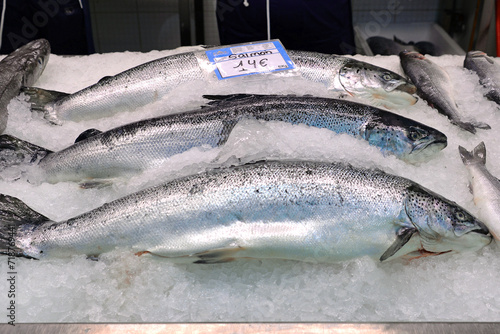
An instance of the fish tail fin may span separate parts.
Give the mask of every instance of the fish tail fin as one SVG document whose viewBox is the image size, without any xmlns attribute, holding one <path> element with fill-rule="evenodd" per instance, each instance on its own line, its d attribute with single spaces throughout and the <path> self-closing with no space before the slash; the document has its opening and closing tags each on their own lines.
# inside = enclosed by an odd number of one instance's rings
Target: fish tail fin
<svg viewBox="0 0 500 334">
<path fill-rule="evenodd" d="M 51 151 L 44 148 L 9 135 L 0 135 L 0 171 L 13 166 L 34 164 L 51 152 Z"/>
<path fill-rule="evenodd" d="M 53 109 L 53 104 L 57 101 L 69 95 L 68 93 L 59 92 L 57 91 L 47 90 L 35 87 L 22 87 L 21 92 L 28 96 L 28 101 L 31 105 L 31 111 L 43 112 L 46 119 L 52 123 L 59 125 L 61 124 L 61 121 L 57 119 Z"/>
<path fill-rule="evenodd" d="M 20 200 L 11 196 L 0 194 L 0 254 L 11 256 L 33 258 L 24 254 L 24 250 L 22 249 L 15 243 L 18 230 L 28 224 L 33 227 L 51 220 L 46 217 L 33 210 Z"/>
<path fill-rule="evenodd" d="M 472 124 L 475 128 L 482 129 L 486 130 L 491 129 L 491 126 L 486 123 L 477 121 L 473 121 L 469 123 Z"/>
<path fill-rule="evenodd" d="M 469 133 L 475 134 L 476 132 L 476 128 L 472 123 L 459 121 L 451 121 L 451 123 L 461 128 L 466 131 L 471 132 Z"/>
<path fill-rule="evenodd" d="M 482 129 L 486 130 L 491 129 L 491 126 L 483 122 L 474 121 L 466 122 L 455 120 L 451 122 L 456 125 L 465 130 L 474 134 L 476 133 L 476 129 Z"/>
<path fill-rule="evenodd" d="M 484 165 L 486 162 L 486 150 L 484 142 L 482 142 L 479 144 L 471 151 L 470 152 L 461 146 L 459 146 L 459 152 L 462 160 L 464 164 L 469 165 L 467 164 L 472 164 L 479 163 Z"/>
</svg>

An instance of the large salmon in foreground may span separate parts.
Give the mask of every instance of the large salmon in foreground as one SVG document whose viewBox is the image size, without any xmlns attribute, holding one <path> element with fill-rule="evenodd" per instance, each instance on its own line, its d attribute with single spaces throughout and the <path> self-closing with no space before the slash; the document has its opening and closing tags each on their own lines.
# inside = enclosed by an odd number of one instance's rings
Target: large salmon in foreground
<svg viewBox="0 0 500 334">
<path fill-rule="evenodd" d="M 113 201 L 93 210 L 63 222 L 54 222 L 32 210 L 17 198 L 1 195 L 0 200 L 0 253 L 39 259 L 45 256 L 66 257 L 75 254 L 94 256 L 117 249 L 126 249 L 137 254 L 151 254 L 182 262 L 211 263 L 227 262 L 238 258 L 283 259 L 313 262 L 333 262 L 368 256 L 382 261 L 400 257 L 410 258 L 479 249 L 491 242 L 492 238 L 486 226 L 455 204 L 425 189 L 412 181 L 376 170 L 356 168 L 338 163 L 269 161 L 215 170 L 178 179 Z"/>
</svg>

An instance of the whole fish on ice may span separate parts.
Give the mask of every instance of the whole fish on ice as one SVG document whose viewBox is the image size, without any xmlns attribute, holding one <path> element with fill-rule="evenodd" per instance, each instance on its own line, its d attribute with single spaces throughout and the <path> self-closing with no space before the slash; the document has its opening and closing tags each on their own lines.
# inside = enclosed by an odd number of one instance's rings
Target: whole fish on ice
<svg viewBox="0 0 500 334">
<path fill-rule="evenodd" d="M 500 240 L 500 181 L 487 170 L 486 165 L 486 149 L 483 141 L 470 152 L 459 145 L 459 150 L 461 158 L 469 173 L 471 186 L 474 198 L 474 203 L 479 209 L 478 215 L 485 223 L 496 240 Z"/>
<path fill-rule="evenodd" d="M 464 67 L 477 73 L 480 83 L 489 90 L 484 96 L 500 105 L 500 65 L 492 58 L 482 51 L 469 51 L 464 61 Z"/>
<path fill-rule="evenodd" d="M 65 120 L 78 121 L 105 117 L 121 111 L 130 111 L 158 100 L 183 83 L 206 80 L 208 74 L 200 65 L 196 53 L 189 52 L 169 56 L 148 62 L 115 75 L 101 79 L 98 83 L 71 94 L 43 90 L 38 88 L 27 88 L 23 91 L 29 95 L 33 110 L 43 111 L 47 119 L 54 123 L 58 124 Z M 288 51 L 289 55 L 295 64 L 301 76 L 307 80 L 322 83 L 330 90 L 341 91 L 366 100 L 375 104 L 388 106 L 413 104 L 417 101 L 412 95 L 416 90 L 414 86 L 398 74 L 382 68 L 346 57 L 299 51 Z"/>
<path fill-rule="evenodd" d="M 0 61 L 0 134 L 4 131 L 7 124 L 8 114 L 7 107 L 11 100 L 18 95 L 22 86 L 30 86 L 34 84 L 42 73 L 48 61 L 50 53 L 50 45 L 48 41 L 44 39 L 39 39 L 30 42 L 14 51 Z"/>
<path fill-rule="evenodd" d="M 239 121 L 243 119 L 253 119 L 269 121 L 280 121 L 296 124 L 304 124 L 314 127 L 328 129 L 337 133 L 346 133 L 379 148 L 384 155 L 392 155 L 409 162 L 416 162 L 428 159 L 447 145 L 446 135 L 430 127 L 387 111 L 370 106 L 349 101 L 314 97 L 263 95 L 235 95 L 231 96 L 207 96 L 214 100 L 206 108 L 136 122 L 101 133 L 86 134 L 71 146 L 58 152 L 53 152 L 6 135 L 0 137 L 0 169 L 15 165 L 37 163 L 40 179 L 50 182 L 75 181 L 91 184 L 99 184 L 95 179 L 109 179 L 141 171 L 159 166 L 172 156 L 186 151 L 194 147 L 216 147 L 224 144 Z"/>
<path fill-rule="evenodd" d="M 0 199 L 0 253 L 39 259 L 45 256 L 66 257 L 75 254 L 94 256 L 117 249 L 126 249 L 139 255 L 150 254 L 181 261 L 201 263 L 215 263 L 231 261 L 238 258 L 268 258 L 320 262 L 334 262 L 367 256 L 383 261 L 400 257 L 411 258 L 445 253 L 477 250 L 490 243 L 492 238 L 486 226 L 455 204 L 423 188 L 412 181 L 375 170 L 355 168 L 351 166 L 337 163 L 301 162 L 275 162 L 269 161 L 210 171 L 178 179 L 119 199 L 66 221 L 54 222 L 31 209 L 18 199 L 2 195 Z"/>
<path fill-rule="evenodd" d="M 417 86 L 418 94 L 441 113 L 445 115 L 450 119 L 452 123 L 469 132 L 475 133 L 477 128 L 486 129 L 490 129 L 490 126 L 484 123 L 474 122 L 466 122 L 462 120 L 452 92 L 453 84 L 448 74 L 440 67 L 418 52 L 400 52 L 401 65 L 405 72 L 411 79 L 413 83 Z"/>
</svg>

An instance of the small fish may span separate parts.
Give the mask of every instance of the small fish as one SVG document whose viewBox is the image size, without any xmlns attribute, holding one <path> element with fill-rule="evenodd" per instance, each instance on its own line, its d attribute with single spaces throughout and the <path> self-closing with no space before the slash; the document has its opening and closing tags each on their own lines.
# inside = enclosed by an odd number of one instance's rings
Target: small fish
<svg viewBox="0 0 500 334">
<path fill-rule="evenodd" d="M 376 170 L 357 168 L 339 163 L 267 161 L 205 172 L 182 178 L 132 194 L 65 221 L 55 222 L 31 209 L 17 198 L 0 195 L 0 254 L 39 259 L 46 257 L 66 257 L 76 254 L 86 255 L 94 258 L 103 253 L 118 249 L 128 250 L 138 255 L 150 254 L 174 261 L 201 263 L 222 263 L 240 258 L 281 259 L 314 262 L 336 262 L 367 256 L 382 261 L 403 257 L 408 259 L 431 255 L 477 250 L 489 244 L 492 239 L 486 226 L 455 204 L 409 180 Z"/>
<path fill-rule="evenodd" d="M 485 223 L 496 240 L 500 240 L 500 180 L 493 176 L 486 168 L 486 149 L 483 141 L 470 152 L 459 145 L 459 151 L 461 158 L 469 173 L 471 188 L 473 193 L 475 205 L 479 208 L 479 216 Z"/>
<path fill-rule="evenodd" d="M 371 145 L 378 147 L 384 155 L 393 155 L 407 162 L 417 162 L 426 160 L 447 146 L 447 138 L 443 133 L 417 122 L 378 108 L 350 101 L 304 96 L 249 95 L 241 94 L 226 96 L 204 96 L 214 100 L 202 109 L 135 122 L 102 133 L 96 130 L 84 132 L 74 144 L 58 152 L 53 152 L 7 135 L 0 136 L 0 169 L 16 165 L 37 164 L 38 178 L 50 182 L 71 181 L 84 182 L 83 186 L 88 187 L 90 178 L 93 185 L 99 185 L 98 179 L 109 181 L 113 178 L 143 171 L 158 166 L 174 155 L 184 152 L 194 147 L 208 146 L 215 147 L 224 145 L 237 123 L 243 119 L 253 119 L 269 121 L 279 121 L 328 129 L 337 133 L 344 133 L 366 141 Z"/>
<path fill-rule="evenodd" d="M 35 83 L 42 73 L 48 61 L 50 54 L 50 45 L 48 41 L 44 39 L 39 39 L 30 42 L 14 51 L 10 54 L 0 61 L 0 134 L 4 131 L 7 124 L 8 114 L 7 107 L 11 100 L 18 95 L 22 86 L 30 86 Z"/>
<path fill-rule="evenodd" d="M 97 83 L 72 94 L 50 91 L 32 87 L 22 89 L 30 98 L 33 110 L 44 112 L 45 118 L 55 124 L 60 124 L 64 121 L 78 121 L 106 117 L 121 111 L 130 111 L 158 100 L 182 84 L 194 81 L 205 81 L 207 75 L 201 67 L 194 51 L 169 56 L 152 61 L 127 70 L 116 75 L 103 78 Z M 307 80 L 322 83 L 330 90 L 347 93 L 378 105 L 403 106 L 413 104 L 417 101 L 412 95 L 416 90 L 414 86 L 398 74 L 382 68 L 346 57 L 299 51 L 288 51 L 289 55 L 295 64 L 300 75 Z"/>
<path fill-rule="evenodd" d="M 475 72 L 479 77 L 480 84 L 489 90 L 484 96 L 500 105 L 500 65 L 492 58 L 482 51 L 469 51 L 464 61 L 464 67 Z"/>
<path fill-rule="evenodd" d="M 491 127 L 485 123 L 475 122 L 464 122 L 461 118 L 460 113 L 456 104 L 452 90 L 453 84 L 448 74 L 440 67 L 418 52 L 401 52 L 399 55 L 404 72 L 410 77 L 413 83 L 417 86 L 418 94 L 441 113 L 445 115 L 450 119 L 452 123 L 469 132 L 476 133 L 476 128 L 485 129 L 490 129 Z"/>
</svg>

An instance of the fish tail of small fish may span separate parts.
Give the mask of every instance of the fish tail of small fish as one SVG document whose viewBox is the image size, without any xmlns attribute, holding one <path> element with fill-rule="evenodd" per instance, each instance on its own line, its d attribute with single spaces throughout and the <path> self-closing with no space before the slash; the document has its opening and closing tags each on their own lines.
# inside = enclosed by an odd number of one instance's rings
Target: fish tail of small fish
<svg viewBox="0 0 500 334">
<path fill-rule="evenodd" d="M 473 121 L 466 122 L 458 120 L 452 120 L 451 122 L 464 130 L 465 130 L 473 134 L 474 134 L 478 131 L 475 129 L 481 129 L 486 130 L 491 129 L 491 126 L 483 122 Z"/>
<path fill-rule="evenodd" d="M 459 147 L 459 152 L 462 160 L 465 165 L 473 164 L 477 164 L 478 163 L 484 165 L 486 162 L 486 150 L 484 142 L 482 142 L 476 146 L 472 151 L 467 151 L 464 147 L 460 146 Z"/>
<path fill-rule="evenodd" d="M 23 250 L 20 245 L 16 243 L 18 230 L 25 228 L 33 228 L 50 220 L 46 217 L 35 211 L 29 207 L 23 202 L 17 198 L 11 196 L 0 194 L 0 254 L 11 256 L 32 258 L 25 255 Z"/>
<path fill-rule="evenodd" d="M 476 134 L 477 131 L 475 126 L 472 123 L 455 120 L 451 120 L 451 123 L 459 127 L 464 130 L 469 132 L 473 134 Z"/>
<path fill-rule="evenodd" d="M 37 112 L 44 112 L 44 118 L 54 124 L 59 125 L 62 123 L 57 117 L 57 115 L 55 114 L 53 106 L 55 102 L 69 95 L 68 93 L 61 92 L 57 91 L 47 90 L 35 87 L 22 87 L 21 92 L 28 96 L 28 101 L 31 105 L 31 110 Z"/>
<path fill-rule="evenodd" d="M 9 135 L 0 135 L 0 172 L 10 167 L 24 165 L 29 165 L 37 163 L 42 158 L 52 151 Z"/>
</svg>

